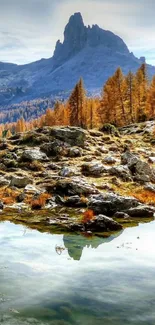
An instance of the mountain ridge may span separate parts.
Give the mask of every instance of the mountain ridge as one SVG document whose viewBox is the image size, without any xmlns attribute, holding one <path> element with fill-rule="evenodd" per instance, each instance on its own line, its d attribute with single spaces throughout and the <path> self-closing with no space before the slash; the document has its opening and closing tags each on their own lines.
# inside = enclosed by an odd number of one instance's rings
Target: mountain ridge
<svg viewBox="0 0 155 325">
<path fill-rule="evenodd" d="M 138 59 L 129 50 L 126 44 L 121 38 L 110 31 L 105 30 L 96 25 L 85 27 L 81 13 L 76 13 L 70 17 L 69 21 L 64 30 L 64 39 L 62 43 L 58 40 L 52 57 L 48 59 L 44 59 L 24 65 L 19 65 L 8 63 L 4 63 L 0 62 L 0 101 L 2 106 L 14 104 L 24 100 L 30 100 L 39 98 L 50 97 L 61 93 L 66 97 L 80 77 L 83 77 L 86 88 L 89 92 L 99 92 L 106 80 L 113 74 L 116 69 L 120 66 L 125 74 L 130 70 L 135 72 L 144 61 L 144 58 Z M 150 78 L 155 74 L 155 67 L 147 65 Z"/>
</svg>

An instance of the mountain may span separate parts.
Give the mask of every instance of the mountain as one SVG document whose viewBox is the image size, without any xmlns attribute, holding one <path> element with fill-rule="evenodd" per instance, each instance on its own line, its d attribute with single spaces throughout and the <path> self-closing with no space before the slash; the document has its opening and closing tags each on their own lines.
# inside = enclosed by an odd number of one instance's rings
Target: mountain
<svg viewBox="0 0 155 325">
<path fill-rule="evenodd" d="M 71 16 L 67 25 L 64 31 L 64 42 L 57 41 L 53 57 L 48 59 L 44 59 L 30 64 L 23 65 L 19 65 L 4 63 L 0 63 L 0 100 L 1 106 L 16 104 L 23 101 L 41 98 L 50 98 L 56 95 L 66 97 L 74 86 L 80 77 L 83 77 L 87 91 L 94 93 L 99 92 L 107 78 L 113 74 L 116 69 L 120 66 L 125 74 L 130 70 L 135 71 L 144 62 L 145 58 L 138 59 L 129 50 L 127 46 L 120 37 L 109 31 L 101 29 L 98 25 L 85 27 L 82 17 L 80 13 L 76 13 Z M 155 74 L 155 67 L 148 65 L 148 71 L 150 78 Z"/>
</svg>

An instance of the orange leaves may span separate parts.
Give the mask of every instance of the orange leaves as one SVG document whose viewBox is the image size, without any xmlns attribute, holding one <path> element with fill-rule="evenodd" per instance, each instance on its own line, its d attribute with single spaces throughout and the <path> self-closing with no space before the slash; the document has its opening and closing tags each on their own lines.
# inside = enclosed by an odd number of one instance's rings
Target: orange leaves
<svg viewBox="0 0 155 325">
<path fill-rule="evenodd" d="M 0 194 L 0 201 L 1 199 L 3 203 L 7 205 L 9 205 L 15 203 L 18 195 L 19 193 L 9 188 L 5 188 L 7 189 L 1 189 Z"/>
<path fill-rule="evenodd" d="M 88 211 L 84 212 L 82 219 L 82 221 L 84 224 L 88 222 L 93 220 L 94 218 L 94 212 L 91 210 L 86 210 Z"/>
<path fill-rule="evenodd" d="M 155 193 L 147 190 L 143 190 L 133 195 L 133 192 L 132 195 L 141 202 L 145 204 L 155 205 Z"/>
<path fill-rule="evenodd" d="M 31 204 L 32 209 L 37 209 L 35 210 L 43 208 L 45 205 L 47 200 L 51 197 L 50 195 L 46 193 L 43 193 L 39 195 L 37 199 L 32 199 Z"/>
</svg>

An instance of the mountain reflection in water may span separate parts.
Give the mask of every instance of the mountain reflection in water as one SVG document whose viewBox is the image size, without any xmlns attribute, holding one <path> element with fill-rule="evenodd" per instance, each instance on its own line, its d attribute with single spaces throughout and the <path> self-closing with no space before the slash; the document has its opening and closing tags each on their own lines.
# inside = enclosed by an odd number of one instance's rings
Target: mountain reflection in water
<svg viewBox="0 0 155 325">
<path fill-rule="evenodd" d="M 12 224 L 8 222 L 0 223 L 0 324 L 7 325 L 96 325 L 137 325 L 144 324 L 151 325 L 155 324 L 154 300 L 155 284 L 154 274 L 155 264 L 155 221 L 147 224 L 142 224 L 133 228 L 128 228 L 121 232 L 108 238 L 83 236 L 74 234 L 55 234 L 41 233 L 35 230 L 27 229 L 20 225 Z M 62 248 L 61 255 L 57 254 L 56 248 Z"/>
<path fill-rule="evenodd" d="M 108 237 L 102 237 L 85 235 L 64 235 L 63 238 L 64 245 L 65 247 L 68 251 L 69 256 L 75 260 L 80 260 L 82 255 L 83 250 L 85 247 L 89 248 L 96 249 L 101 245 L 104 243 L 106 243 L 110 242 L 117 237 L 122 233 L 122 231 L 114 235 L 112 235 Z"/>
</svg>

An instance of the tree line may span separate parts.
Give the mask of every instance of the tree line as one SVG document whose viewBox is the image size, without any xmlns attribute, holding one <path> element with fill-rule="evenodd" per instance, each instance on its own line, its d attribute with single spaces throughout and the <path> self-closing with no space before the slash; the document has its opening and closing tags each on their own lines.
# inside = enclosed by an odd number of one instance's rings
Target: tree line
<svg viewBox="0 0 155 325">
<path fill-rule="evenodd" d="M 101 125 L 108 123 L 118 126 L 122 126 L 137 122 L 141 122 L 155 118 L 155 75 L 150 83 L 148 78 L 146 64 L 142 64 L 135 74 L 130 71 L 127 76 L 123 74 L 121 68 L 117 69 L 113 76 L 108 79 L 104 86 L 100 97 L 87 98 L 83 81 L 81 78 L 73 90 L 69 98 L 66 102 L 57 101 L 54 106 L 54 108 L 48 108 L 45 114 L 38 118 L 30 121 L 29 122 L 25 121 L 23 117 L 15 123 L 0 124 L 0 133 L 1 135 L 5 134 L 7 129 L 7 137 L 17 132 L 22 132 L 33 129 L 37 127 L 61 125 L 64 126 L 68 125 L 73 126 L 77 126 L 90 129 L 103 126 Z"/>
</svg>

